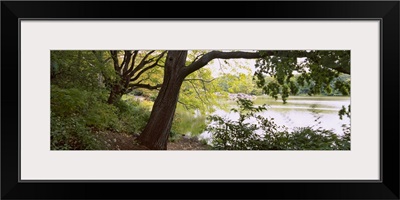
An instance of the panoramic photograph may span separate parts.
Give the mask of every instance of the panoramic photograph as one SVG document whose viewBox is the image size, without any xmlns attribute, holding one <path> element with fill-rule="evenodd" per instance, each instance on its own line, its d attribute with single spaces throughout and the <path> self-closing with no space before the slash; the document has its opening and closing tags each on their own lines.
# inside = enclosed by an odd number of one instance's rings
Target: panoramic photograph
<svg viewBox="0 0 400 200">
<path fill-rule="evenodd" d="M 351 99 L 350 50 L 224 50 L 210 50 L 51 50 L 50 66 L 50 103 L 51 115 L 50 150 L 58 150 L 217 150 L 351 150 Z"/>
</svg>

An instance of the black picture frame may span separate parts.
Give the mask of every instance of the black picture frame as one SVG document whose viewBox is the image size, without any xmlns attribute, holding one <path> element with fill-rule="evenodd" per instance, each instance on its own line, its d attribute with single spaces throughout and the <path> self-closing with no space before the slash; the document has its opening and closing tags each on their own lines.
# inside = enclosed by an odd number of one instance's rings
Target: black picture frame
<svg viewBox="0 0 400 200">
<path fill-rule="evenodd" d="M 145 2 L 129 1 L 1 1 L 1 8 L 1 120 L 1 199 L 8 199 L 177 199 L 190 198 L 202 199 L 206 198 L 231 199 L 383 199 L 399 199 L 399 9 L 400 3 L 396 1 L 256 1 L 249 2 L 239 1 L 171 1 L 149 1 Z M 19 141 L 18 134 L 21 128 L 19 122 L 21 109 L 20 104 L 19 55 L 19 23 L 21 18 L 26 19 L 142 19 L 205 20 L 223 19 L 227 20 L 308 19 L 334 19 L 338 20 L 361 19 L 379 19 L 381 23 L 381 115 L 380 119 L 381 129 L 381 181 L 250 181 L 159 181 L 121 182 L 71 181 L 49 182 L 19 182 Z M 152 192 L 147 192 L 150 187 Z"/>
</svg>

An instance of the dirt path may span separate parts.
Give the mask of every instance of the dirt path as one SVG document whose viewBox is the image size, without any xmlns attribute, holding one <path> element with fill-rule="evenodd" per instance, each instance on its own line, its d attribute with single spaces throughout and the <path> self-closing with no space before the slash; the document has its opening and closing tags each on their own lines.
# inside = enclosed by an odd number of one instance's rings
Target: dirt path
<svg viewBox="0 0 400 200">
<path fill-rule="evenodd" d="M 106 150 L 148 150 L 146 147 L 139 145 L 137 141 L 136 142 L 136 137 L 131 135 L 122 133 L 106 132 L 98 132 L 98 138 L 103 141 L 106 147 Z M 167 150 L 208 150 L 209 146 L 201 142 L 194 138 L 187 138 L 183 137 L 173 142 L 169 142 L 167 146 Z"/>
<path fill-rule="evenodd" d="M 192 138 L 185 138 L 183 137 L 177 141 L 168 143 L 168 145 L 167 149 L 170 150 L 209 150 L 210 147 L 209 146 L 204 144 L 196 139 Z"/>
</svg>

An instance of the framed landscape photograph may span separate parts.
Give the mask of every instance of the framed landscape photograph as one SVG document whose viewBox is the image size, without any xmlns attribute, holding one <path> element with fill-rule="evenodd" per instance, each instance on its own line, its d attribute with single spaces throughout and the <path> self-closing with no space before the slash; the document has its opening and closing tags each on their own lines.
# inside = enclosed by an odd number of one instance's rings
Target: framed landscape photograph
<svg viewBox="0 0 400 200">
<path fill-rule="evenodd" d="M 2 74 L 1 199 L 81 199 L 85 198 L 128 199 L 206 198 L 317 199 L 399 199 L 399 2 L 355 1 L 276 2 L 270 1 L 244 2 L 232 1 L 228 10 L 224 6 L 229 2 L 154 2 L 124 1 L 59 2 L 55 1 L 35 2 L 2 1 L 2 8 Z M 202 187 L 208 188 L 209 192 L 199 192 Z M 150 187 L 155 193 L 145 192 Z M 180 10 L 185 7 L 197 10 Z"/>
</svg>

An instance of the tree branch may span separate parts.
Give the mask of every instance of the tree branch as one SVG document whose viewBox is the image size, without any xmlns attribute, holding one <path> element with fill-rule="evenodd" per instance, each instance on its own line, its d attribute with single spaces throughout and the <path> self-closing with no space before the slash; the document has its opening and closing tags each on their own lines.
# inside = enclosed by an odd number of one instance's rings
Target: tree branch
<svg viewBox="0 0 400 200">
<path fill-rule="evenodd" d="M 188 78 L 183 81 L 200 81 L 204 83 L 209 83 L 217 79 L 218 78 L 210 79 L 212 80 L 207 80 L 196 78 L 189 78 L 188 80 Z"/>
<path fill-rule="evenodd" d="M 131 73 L 133 71 L 134 67 L 134 66 L 136 59 L 137 56 L 139 51 L 137 50 L 136 49 L 133 53 L 132 61 L 130 67 L 126 73 L 126 74 L 124 72 L 124 75 Z"/>
<path fill-rule="evenodd" d="M 109 57 L 104 60 L 102 60 L 102 59 L 97 53 L 97 51 L 93 50 L 92 51 L 92 52 L 96 58 L 98 62 L 102 63 L 100 64 L 105 64 L 106 63 L 111 59 L 113 58 L 111 57 Z"/>
<path fill-rule="evenodd" d="M 138 88 L 143 88 L 151 90 L 153 90 L 161 88 L 162 84 L 158 84 L 153 86 L 149 84 L 140 84 L 136 83 L 138 84 L 132 84 L 128 85 L 133 89 Z"/>
<path fill-rule="evenodd" d="M 141 71 L 134 77 L 130 79 L 130 81 L 134 81 L 138 79 L 142 74 L 150 69 L 151 69 L 157 66 L 157 64 L 154 64 L 145 68 Z"/>
<path fill-rule="evenodd" d="M 125 74 L 128 69 L 130 61 L 131 61 L 132 53 L 131 51 L 125 51 L 125 54 L 123 63 L 121 64 L 121 68 L 123 68 L 123 74 Z"/>
<path fill-rule="evenodd" d="M 189 82 L 192 86 L 196 93 L 201 102 L 206 103 L 206 101 L 204 101 L 201 97 L 201 96 L 196 87 L 190 80 Z M 208 102 L 207 96 L 205 96 L 207 100 Z"/>
<path fill-rule="evenodd" d="M 111 58 L 112 57 L 109 57 L 103 61 L 104 64 L 108 62 Z"/>
<path fill-rule="evenodd" d="M 178 100 L 178 103 L 182 104 L 185 108 L 186 110 L 190 110 L 189 106 L 193 107 L 191 108 L 195 108 L 197 107 L 189 104 L 186 104 Z"/>
<path fill-rule="evenodd" d="M 220 59 L 230 59 L 237 58 L 254 59 L 261 58 L 269 53 L 272 55 L 272 51 L 270 52 L 263 52 L 265 53 L 261 54 L 258 52 L 242 52 L 240 51 L 234 52 L 210 51 L 212 52 L 207 53 L 200 58 L 195 62 L 191 63 L 189 66 L 185 67 L 184 72 L 186 76 L 203 67 L 208 64 L 211 60 L 219 58 Z"/>
<path fill-rule="evenodd" d="M 134 74 L 138 71 L 142 69 L 149 61 L 148 62 L 147 57 L 151 55 L 154 51 L 155 53 L 155 50 L 151 50 L 153 51 L 148 52 L 143 58 L 136 68 L 134 69 L 130 75 L 132 76 Z"/>
<path fill-rule="evenodd" d="M 114 66 L 114 68 L 116 72 L 120 72 L 119 63 L 118 58 L 117 51 L 110 51 L 111 56 L 113 60 Z"/>
<path fill-rule="evenodd" d="M 349 74 L 350 76 L 351 70 L 350 72 L 350 68 L 346 68 L 341 66 L 331 66 L 333 67 L 329 67 L 329 68 L 345 74 Z"/>
<path fill-rule="evenodd" d="M 159 66 L 158 63 L 164 55 L 166 52 L 165 50 L 164 52 L 160 54 L 155 62 L 149 66 L 140 71 L 134 78 L 131 78 L 131 81 L 134 81 L 138 79 L 142 74 L 150 69 L 155 68 L 153 67 Z M 135 74 L 129 74 L 133 76 Z"/>
<path fill-rule="evenodd" d="M 192 62 L 192 63 L 197 61 L 200 57 L 204 55 L 204 54 L 205 53 L 201 54 L 197 56 L 196 56 Z"/>
<path fill-rule="evenodd" d="M 216 59 L 233 59 L 237 58 L 252 59 L 263 58 L 263 57 L 276 55 L 277 51 L 273 51 L 251 52 L 246 52 L 240 51 L 232 52 L 212 51 L 208 53 L 207 53 L 200 58 L 196 61 L 184 68 L 183 72 L 185 76 L 186 76 L 203 67 L 208 64 L 211 60 Z M 350 68 L 340 66 L 336 66 L 334 67 L 330 67 L 330 68 L 342 73 L 349 74 L 350 74 Z M 303 57 L 307 57 L 313 54 L 312 53 L 312 52 L 301 51 L 296 55 L 298 58 Z"/>
</svg>

